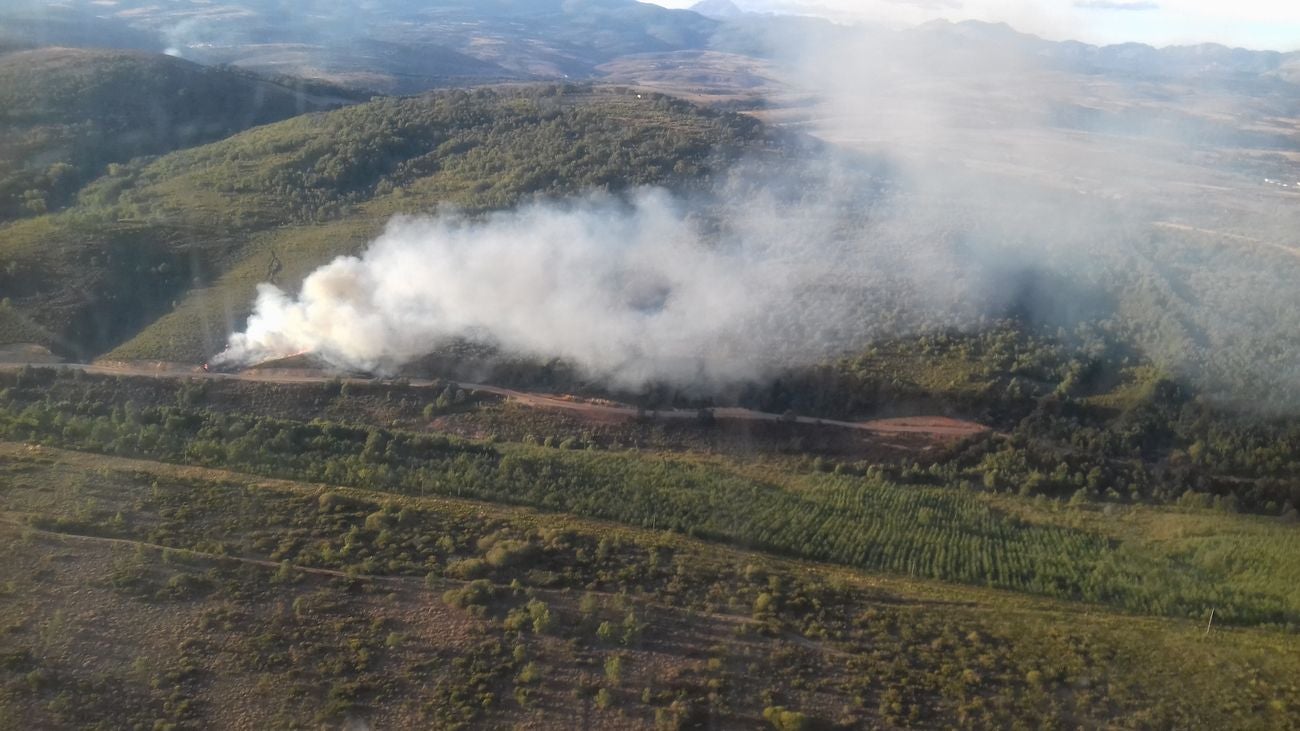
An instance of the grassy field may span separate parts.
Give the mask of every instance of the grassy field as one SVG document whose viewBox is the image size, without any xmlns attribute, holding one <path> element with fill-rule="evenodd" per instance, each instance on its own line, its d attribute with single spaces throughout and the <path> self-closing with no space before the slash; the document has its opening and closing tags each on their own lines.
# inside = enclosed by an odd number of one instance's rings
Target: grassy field
<svg viewBox="0 0 1300 731">
<path fill-rule="evenodd" d="M 1260 516 L 1238 515 L 1225 517 L 1222 512 L 1204 509 L 1136 505 L 1122 506 L 1091 506 L 1081 509 L 1062 508 L 1056 504 L 1006 499 L 990 499 L 992 503 L 1030 522 L 1069 527 L 1097 533 L 1135 553 L 1166 557 L 1181 564 L 1191 574 L 1206 582 L 1230 586 L 1245 592 L 1267 594 L 1292 608 L 1300 607 L 1300 562 L 1290 560 L 1291 556 L 1300 555 L 1300 533 L 1293 522 Z"/>
</svg>

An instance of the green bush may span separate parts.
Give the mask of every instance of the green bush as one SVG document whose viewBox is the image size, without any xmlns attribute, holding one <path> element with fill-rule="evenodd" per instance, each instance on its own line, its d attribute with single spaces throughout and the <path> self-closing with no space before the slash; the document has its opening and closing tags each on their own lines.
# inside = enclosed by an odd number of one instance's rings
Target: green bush
<svg viewBox="0 0 1300 731">
<path fill-rule="evenodd" d="M 781 706 L 769 706 L 764 709 L 763 717 L 776 731 L 811 731 L 814 727 L 812 720 L 803 713 L 789 710 Z"/>
<path fill-rule="evenodd" d="M 537 551 L 537 547 L 527 541 L 506 540 L 495 543 L 486 553 L 484 559 L 487 564 L 495 568 L 503 568 L 524 566 L 531 562 Z"/>
<path fill-rule="evenodd" d="M 471 582 L 463 587 L 446 591 L 442 597 L 444 602 L 450 606 L 460 608 L 466 608 L 474 606 L 486 606 L 496 595 L 497 591 L 494 585 L 487 580 L 480 579 Z"/>
<path fill-rule="evenodd" d="M 446 568 L 445 574 L 450 577 L 464 580 L 482 577 L 488 573 L 489 567 L 486 561 L 476 558 L 466 558 L 449 563 Z"/>
</svg>

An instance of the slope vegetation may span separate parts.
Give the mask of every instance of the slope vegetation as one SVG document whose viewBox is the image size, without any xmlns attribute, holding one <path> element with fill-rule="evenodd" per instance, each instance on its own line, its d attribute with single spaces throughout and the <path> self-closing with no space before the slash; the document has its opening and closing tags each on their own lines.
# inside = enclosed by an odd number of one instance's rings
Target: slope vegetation
<svg viewBox="0 0 1300 731">
<path fill-rule="evenodd" d="M 58 337 L 42 344 L 87 357 L 118 347 L 115 356 L 195 360 L 220 348 L 231 324 L 245 312 L 257 282 L 272 279 L 288 284 L 335 255 L 355 250 L 393 214 L 426 211 L 444 203 L 479 211 L 507 206 L 524 196 L 689 181 L 764 143 L 765 131 L 752 119 L 712 112 L 663 97 L 581 88 L 546 87 L 517 90 L 458 91 L 417 98 L 383 99 L 325 114 L 309 115 L 252 130 L 220 142 L 117 168 L 82 191 L 77 204 L 61 214 L 21 221 L 0 230 L 0 291 L 9 292 L 13 308 Z"/>
<path fill-rule="evenodd" d="M 0 182 L 0 221 L 44 213 L 66 204 L 84 182 L 103 173 L 107 165 L 216 140 L 247 128 L 347 103 L 338 90 L 322 86 L 303 88 L 264 79 L 232 69 L 203 67 L 164 55 L 135 52 L 43 47 L 0 55 Z"/>
</svg>

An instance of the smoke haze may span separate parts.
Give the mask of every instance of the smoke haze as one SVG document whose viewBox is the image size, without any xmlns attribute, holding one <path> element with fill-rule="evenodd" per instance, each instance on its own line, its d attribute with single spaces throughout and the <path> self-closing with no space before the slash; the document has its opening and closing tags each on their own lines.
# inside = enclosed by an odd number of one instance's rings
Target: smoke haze
<svg viewBox="0 0 1300 731">
<path fill-rule="evenodd" d="M 625 196 L 597 195 L 559 203 L 538 203 L 472 221 L 453 214 L 432 218 L 399 218 L 359 257 L 341 257 L 308 276 L 296 297 L 264 283 L 246 331 L 233 337 L 223 360 L 251 362 L 307 351 L 338 365 L 384 371 L 420 356 L 453 337 L 492 343 L 507 351 L 546 357 L 557 356 L 617 385 L 633 388 L 649 380 L 714 384 L 758 375 L 765 362 L 818 358 L 862 331 L 845 293 L 871 279 L 874 260 L 866 238 L 846 238 L 830 229 L 833 218 L 767 195 L 742 206 L 730 200 L 717 218 L 706 218 L 663 189 L 642 189 Z"/>
<path fill-rule="evenodd" d="M 1043 276 L 1046 269 L 1084 271 L 1074 255 L 1089 212 L 1054 217 L 1025 199 L 1015 202 L 1016 214 L 992 198 L 958 191 L 921 197 L 867 190 L 867 181 L 819 160 L 804 172 L 814 180 L 753 183 L 762 171 L 739 170 L 710 194 L 687 201 L 663 189 L 640 189 L 623 196 L 596 194 L 568 201 L 535 203 L 475 220 L 452 214 L 397 218 L 360 257 L 341 257 L 308 276 L 295 296 L 263 283 L 245 332 L 235 335 L 220 360 L 247 364 L 308 351 L 340 367 L 389 372 L 452 339 L 463 338 L 540 358 L 558 357 L 613 385 L 632 389 L 652 380 L 707 387 L 761 376 L 778 367 L 809 363 L 850 350 L 873 337 L 937 326 L 968 326 L 1021 305 L 1026 275 Z M 1033 310 L 1044 316 L 1068 294 L 1035 292 Z M 1029 262 L 1019 252 L 1029 241 L 1052 240 Z"/>
<path fill-rule="evenodd" d="M 1288 238 L 1299 220 L 1273 188 L 1262 187 L 1257 147 L 1283 143 L 1258 131 L 1278 109 L 1271 91 L 1250 107 L 1229 109 L 1224 90 L 1209 81 L 1176 107 L 1149 81 L 1084 80 L 1004 28 L 957 27 L 883 37 L 870 30 L 838 29 L 830 35 L 770 39 L 766 54 L 780 63 L 791 95 L 817 99 L 814 105 L 760 111 L 766 122 L 798 128 L 857 152 L 811 152 L 782 169 L 750 160 L 705 193 L 682 198 L 660 189 L 536 203 L 476 220 L 452 214 L 396 219 L 362 256 L 339 258 L 310 275 L 296 294 L 263 284 L 245 332 L 233 336 L 223 359 L 244 364 L 309 351 L 339 366 L 390 371 L 454 338 L 469 338 L 530 356 L 561 358 L 614 385 L 632 389 L 650 380 L 703 385 L 741 380 L 859 348 L 873 338 L 939 327 L 970 328 L 1007 313 L 1062 330 L 1099 329 L 1131 339 L 1158 365 L 1202 377 L 1249 378 L 1261 389 L 1296 386 L 1296 330 L 1281 323 L 1300 323 L 1300 302 L 1286 282 L 1300 272 Z M 1197 262 L 1229 258 L 1210 270 Z"/>
<path fill-rule="evenodd" d="M 661 190 L 642 190 L 625 200 L 598 195 L 562 204 L 536 204 L 474 222 L 455 216 L 396 219 L 361 257 L 341 257 L 307 277 L 297 297 L 263 284 L 246 332 L 234 337 L 226 357 L 243 361 L 308 350 L 340 365 L 377 369 L 388 368 L 427 353 L 433 345 L 457 336 L 486 340 L 514 352 L 560 356 L 625 385 L 653 377 L 718 378 L 745 360 L 735 336 L 757 325 L 765 309 L 788 306 L 795 281 L 783 260 L 790 252 L 768 250 L 761 242 L 736 240 L 708 248 L 677 202 Z"/>
</svg>

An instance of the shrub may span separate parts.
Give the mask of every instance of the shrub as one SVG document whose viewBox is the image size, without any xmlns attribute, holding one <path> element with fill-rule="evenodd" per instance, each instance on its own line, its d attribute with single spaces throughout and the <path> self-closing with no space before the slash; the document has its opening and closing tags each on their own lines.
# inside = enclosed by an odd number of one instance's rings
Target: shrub
<svg viewBox="0 0 1300 731">
<path fill-rule="evenodd" d="M 526 685 L 530 685 L 538 683 L 543 678 L 543 673 L 540 667 L 534 662 L 528 662 L 520 671 L 517 677 L 518 683 Z"/>
<path fill-rule="evenodd" d="M 599 640 L 606 643 L 612 643 L 615 637 L 615 629 L 612 623 L 608 621 L 603 621 L 598 627 L 596 633 Z"/>
<path fill-rule="evenodd" d="M 529 615 L 532 619 L 532 624 L 534 633 L 539 634 L 543 634 L 549 631 L 553 626 L 554 620 L 548 606 L 543 602 L 534 599 L 528 602 L 527 607 Z"/>
<path fill-rule="evenodd" d="M 183 573 L 178 573 L 169 579 L 164 589 L 158 592 L 158 598 L 184 599 L 193 598 L 207 593 L 215 589 L 212 580 L 205 576 Z"/>
<path fill-rule="evenodd" d="M 803 713 L 789 710 L 781 706 L 769 706 L 763 710 L 763 718 L 769 722 L 773 728 L 779 731 L 810 731 L 813 727 L 811 719 Z"/>
<path fill-rule="evenodd" d="M 450 606 L 461 608 L 467 608 L 471 606 L 485 606 L 496 594 L 496 587 L 489 581 L 480 579 L 472 582 L 458 589 L 451 589 L 443 594 L 443 601 Z"/>
<path fill-rule="evenodd" d="M 605 661 L 604 668 L 606 677 L 611 683 L 616 685 L 621 682 L 623 670 L 623 661 L 622 656 L 618 654 L 610 655 Z"/>
<path fill-rule="evenodd" d="M 475 558 L 468 558 L 449 563 L 446 568 L 446 575 L 453 578 L 464 579 L 472 579 L 484 576 L 488 570 L 488 565 L 484 560 Z"/>
<path fill-rule="evenodd" d="M 492 545 L 485 555 L 484 559 L 488 565 L 497 568 L 525 565 L 530 562 L 536 552 L 536 547 L 526 541 L 512 540 L 503 540 Z"/>
</svg>

